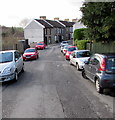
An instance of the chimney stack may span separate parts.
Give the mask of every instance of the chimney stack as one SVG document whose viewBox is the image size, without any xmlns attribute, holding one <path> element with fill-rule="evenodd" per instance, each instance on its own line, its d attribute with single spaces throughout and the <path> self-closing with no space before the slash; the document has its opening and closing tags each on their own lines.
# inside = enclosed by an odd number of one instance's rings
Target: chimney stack
<svg viewBox="0 0 115 120">
<path fill-rule="evenodd" d="M 60 19 L 58 18 L 60 17 L 55 17 L 54 19 L 55 21 Z"/>
<path fill-rule="evenodd" d="M 72 22 L 77 22 L 78 21 L 77 17 L 76 19 L 72 19 Z"/>
<path fill-rule="evenodd" d="M 46 16 L 40 16 L 41 21 L 42 20 L 46 20 Z"/>
<path fill-rule="evenodd" d="M 64 19 L 64 21 L 68 21 L 69 23 L 69 19 Z"/>
</svg>

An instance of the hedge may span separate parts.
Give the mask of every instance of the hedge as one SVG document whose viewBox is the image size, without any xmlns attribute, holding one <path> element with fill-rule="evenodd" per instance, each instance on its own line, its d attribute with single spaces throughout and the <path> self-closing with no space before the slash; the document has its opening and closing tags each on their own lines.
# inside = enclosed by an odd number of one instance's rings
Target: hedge
<svg viewBox="0 0 115 120">
<path fill-rule="evenodd" d="M 74 40 L 79 39 L 77 40 L 81 40 L 84 39 L 85 35 L 83 34 L 85 34 L 85 30 L 88 28 L 82 28 L 74 30 Z"/>
<path fill-rule="evenodd" d="M 75 40 L 75 45 L 77 46 L 79 50 L 85 50 L 86 48 L 86 43 L 90 42 L 88 41 L 90 40 Z"/>
</svg>

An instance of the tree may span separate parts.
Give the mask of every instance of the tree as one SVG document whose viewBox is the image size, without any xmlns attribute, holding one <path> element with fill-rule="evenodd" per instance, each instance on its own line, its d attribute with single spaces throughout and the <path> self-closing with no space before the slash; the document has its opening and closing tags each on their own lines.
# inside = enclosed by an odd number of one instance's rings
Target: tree
<svg viewBox="0 0 115 120">
<path fill-rule="evenodd" d="M 31 19 L 26 18 L 22 20 L 19 24 L 21 27 L 25 27 L 30 20 Z"/>
<path fill-rule="evenodd" d="M 115 31 L 114 33 L 115 29 L 115 2 L 84 2 L 83 7 L 82 5 L 81 10 L 83 14 L 83 15 L 80 21 L 85 25 L 87 26 L 88 30 L 88 36 L 90 40 L 101 41 L 114 41 L 115 39 Z"/>
<path fill-rule="evenodd" d="M 13 26 L 11 29 L 11 33 L 12 35 L 15 34 L 15 28 Z"/>
</svg>

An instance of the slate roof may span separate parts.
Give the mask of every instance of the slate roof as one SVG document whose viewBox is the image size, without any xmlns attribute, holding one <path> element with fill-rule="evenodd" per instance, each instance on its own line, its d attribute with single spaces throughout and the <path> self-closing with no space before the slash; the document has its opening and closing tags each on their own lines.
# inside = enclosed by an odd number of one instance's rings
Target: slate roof
<svg viewBox="0 0 115 120">
<path fill-rule="evenodd" d="M 73 25 L 75 24 L 75 22 L 68 22 L 68 21 L 59 21 L 59 22 L 58 21 L 53 21 L 53 20 L 41 20 L 41 19 L 35 19 L 38 22 L 47 28 L 52 28 L 55 27 L 55 28 L 64 28 L 64 26 L 62 24 L 64 24 L 66 27 L 73 27 Z M 58 23 L 61 22 L 61 23 Z M 61 23 L 63 23 L 61 24 Z"/>
<path fill-rule="evenodd" d="M 72 26 L 76 23 L 74 22 L 63 21 L 59 21 L 67 27 L 74 27 Z"/>
<path fill-rule="evenodd" d="M 39 19 L 35 19 L 35 20 L 47 28 L 54 28 L 52 26 L 43 20 Z"/>
<path fill-rule="evenodd" d="M 52 27 L 63 28 L 64 28 L 64 26 L 58 22 L 57 21 L 49 20 L 45 20 L 48 22 L 54 26 Z"/>
</svg>

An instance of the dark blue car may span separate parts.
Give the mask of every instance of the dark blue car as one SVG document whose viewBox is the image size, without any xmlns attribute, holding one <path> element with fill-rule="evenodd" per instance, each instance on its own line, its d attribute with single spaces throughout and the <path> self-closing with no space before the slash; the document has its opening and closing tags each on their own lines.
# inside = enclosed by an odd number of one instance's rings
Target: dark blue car
<svg viewBox="0 0 115 120">
<path fill-rule="evenodd" d="M 115 53 L 109 53 L 107 54 L 96 54 L 92 55 L 88 61 L 87 63 L 86 61 L 84 68 L 82 72 L 82 76 L 85 78 L 87 78 L 95 83 L 96 88 L 97 92 L 102 93 L 103 93 L 103 90 L 107 88 L 111 88 L 115 87 Z"/>
</svg>

